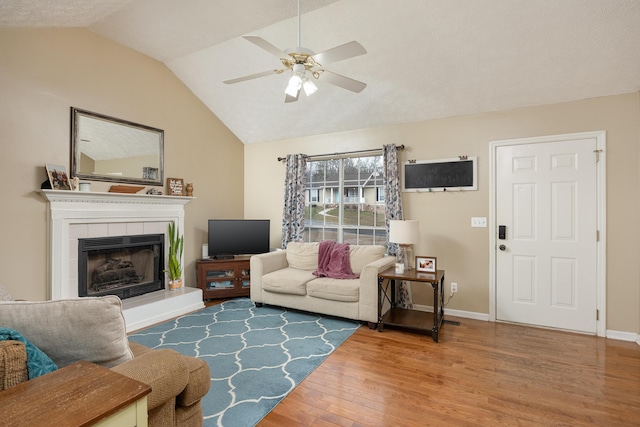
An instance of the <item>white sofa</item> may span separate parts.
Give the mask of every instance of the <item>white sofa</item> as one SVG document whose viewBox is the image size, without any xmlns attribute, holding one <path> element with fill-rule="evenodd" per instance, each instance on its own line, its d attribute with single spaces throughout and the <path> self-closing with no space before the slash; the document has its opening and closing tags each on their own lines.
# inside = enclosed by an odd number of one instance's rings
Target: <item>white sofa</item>
<svg viewBox="0 0 640 427">
<path fill-rule="evenodd" d="M 378 301 L 378 273 L 392 266 L 395 262 L 395 256 L 385 256 L 385 247 L 378 245 L 350 245 L 350 261 L 352 272 L 361 276 L 356 279 L 337 279 L 325 277 L 317 277 L 312 273 L 318 269 L 319 243 L 306 243 L 290 242 L 286 249 L 252 256 L 250 261 L 251 277 L 250 296 L 255 305 L 267 304 L 374 323 L 378 321 L 377 305 Z"/>
</svg>

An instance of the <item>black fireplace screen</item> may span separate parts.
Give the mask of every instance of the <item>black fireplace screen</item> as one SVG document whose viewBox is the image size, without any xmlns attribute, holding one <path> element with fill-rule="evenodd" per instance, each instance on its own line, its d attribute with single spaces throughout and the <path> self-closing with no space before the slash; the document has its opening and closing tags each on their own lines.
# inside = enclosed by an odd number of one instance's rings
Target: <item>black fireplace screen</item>
<svg viewBox="0 0 640 427">
<path fill-rule="evenodd" d="M 164 235 L 160 234 L 147 235 L 123 236 L 81 239 L 78 241 L 78 296 L 91 296 L 116 295 L 123 299 L 159 290 L 164 289 L 164 284 L 162 267 L 164 258 Z"/>
</svg>

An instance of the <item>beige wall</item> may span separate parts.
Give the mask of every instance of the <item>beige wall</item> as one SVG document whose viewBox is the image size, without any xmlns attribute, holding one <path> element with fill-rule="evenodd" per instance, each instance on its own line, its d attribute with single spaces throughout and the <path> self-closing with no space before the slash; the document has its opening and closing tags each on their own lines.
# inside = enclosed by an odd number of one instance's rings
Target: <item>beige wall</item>
<svg viewBox="0 0 640 427">
<path fill-rule="evenodd" d="M 396 126 L 248 145 L 245 149 L 245 216 L 250 217 L 266 217 L 272 219 L 272 246 L 280 246 L 284 165 L 275 158 L 292 153 L 318 154 L 380 147 L 387 143 L 405 144 L 407 149 L 400 154 L 400 163 L 412 159 L 425 160 L 469 155 L 478 157 L 479 191 L 440 193 L 405 193 L 403 197 L 406 218 L 420 220 L 421 243 L 414 246 L 414 254 L 437 256 L 438 266 L 446 270 L 446 286 L 456 281 L 460 290 L 447 307 L 452 309 L 483 313 L 489 313 L 489 228 L 470 228 L 470 217 L 489 217 L 489 142 L 496 140 L 603 130 L 607 131 L 607 330 L 640 332 L 640 229 L 638 224 L 640 177 L 638 171 L 640 155 L 640 95 L 636 93 L 553 105 L 527 108 L 510 111 L 429 121 Z M 430 291 L 414 286 L 414 302 L 431 306 Z"/>
<path fill-rule="evenodd" d="M 194 199 L 186 207 L 185 230 L 185 273 L 187 286 L 195 286 L 195 259 L 201 256 L 201 246 L 206 240 L 208 218 L 243 217 L 243 145 L 163 64 L 84 29 L 44 29 L 40 30 L 0 30 L 0 166 L 2 171 L 0 229 L 0 268 L 3 272 L 0 281 L 19 299 L 45 299 L 47 287 L 47 204 L 36 191 L 46 178 L 44 163 L 50 163 L 69 166 L 70 152 L 70 110 L 71 106 L 159 128 L 165 131 L 165 177 L 180 177 L 194 184 Z M 91 190 L 106 191 L 111 184 L 94 182 Z"/>
</svg>

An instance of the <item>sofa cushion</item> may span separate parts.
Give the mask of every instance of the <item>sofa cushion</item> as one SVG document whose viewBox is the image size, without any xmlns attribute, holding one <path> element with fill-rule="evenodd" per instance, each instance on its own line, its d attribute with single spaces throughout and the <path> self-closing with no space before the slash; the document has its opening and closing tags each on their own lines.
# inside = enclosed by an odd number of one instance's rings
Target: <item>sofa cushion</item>
<svg viewBox="0 0 640 427">
<path fill-rule="evenodd" d="M 262 277 L 262 286 L 263 290 L 276 293 L 300 295 L 307 295 L 306 283 L 316 278 L 310 271 L 288 267 L 267 274 Z"/>
<path fill-rule="evenodd" d="M 370 263 L 382 258 L 385 253 L 385 246 L 379 245 L 350 245 L 350 260 L 351 268 L 354 274 L 360 274 L 365 266 Z"/>
<path fill-rule="evenodd" d="M 359 293 L 360 283 L 359 279 L 344 279 L 322 278 L 317 278 L 307 284 L 307 295 L 318 298 L 335 301 L 350 302 L 357 302 L 359 299 Z"/>
<path fill-rule="evenodd" d="M 318 268 L 318 264 L 319 242 L 306 243 L 300 242 L 288 242 L 286 250 L 286 256 L 289 267 L 302 270 L 314 271 Z"/>
<path fill-rule="evenodd" d="M 84 360 L 104 366 L 110 367 L 131 359 L 133 356 L 128 344 L 125 322 L 122 312 L 120 299 L 114 295 L 103 297 L 88 297 L 65 300 L 41 301 L 22 301 L 0 302 L 0 325 L 15 329 L 51 358 L 60 368 L 80 360 Z"/>
</svg>

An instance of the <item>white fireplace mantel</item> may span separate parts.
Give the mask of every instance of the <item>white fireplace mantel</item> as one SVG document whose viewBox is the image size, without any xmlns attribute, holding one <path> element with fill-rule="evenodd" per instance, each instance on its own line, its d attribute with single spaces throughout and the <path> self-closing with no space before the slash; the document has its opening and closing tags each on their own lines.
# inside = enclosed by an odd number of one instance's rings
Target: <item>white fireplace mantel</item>
<svg viewBox="0 0 640 427">
<path fill-rule="evenodd" d="M 39 190 L 40 194 L 49 202 L 49 283 L 48 298 L 55 300 L 78 297 L 78 254 L 77 241 L 81 238 L 147 234 L 165 234 L 165 245 L 168 245 L 167 228 L 169 223 L 175 222 L 180 230 L 184 230 L 184 206 L 195 198 L 191 197 L 93 192 L 80 192 L 56 190 Z M 202 307 L 202 296 L 194 309 L 195 300 L 188 303 L 184 309 L 170 310 L 171 317 Z M 148 326 L 146 323 L 160 321 L 156 318 L 144 320 L 138 312 L 135 316 L 137 325 L 127 325 L 128 329 Z M 126 306 L 136 305 L 136 297 L 124 300 L 125 318 L 127 318 Z M 201 291 L 194 287 L 184 291 Z"/>
</svg>

